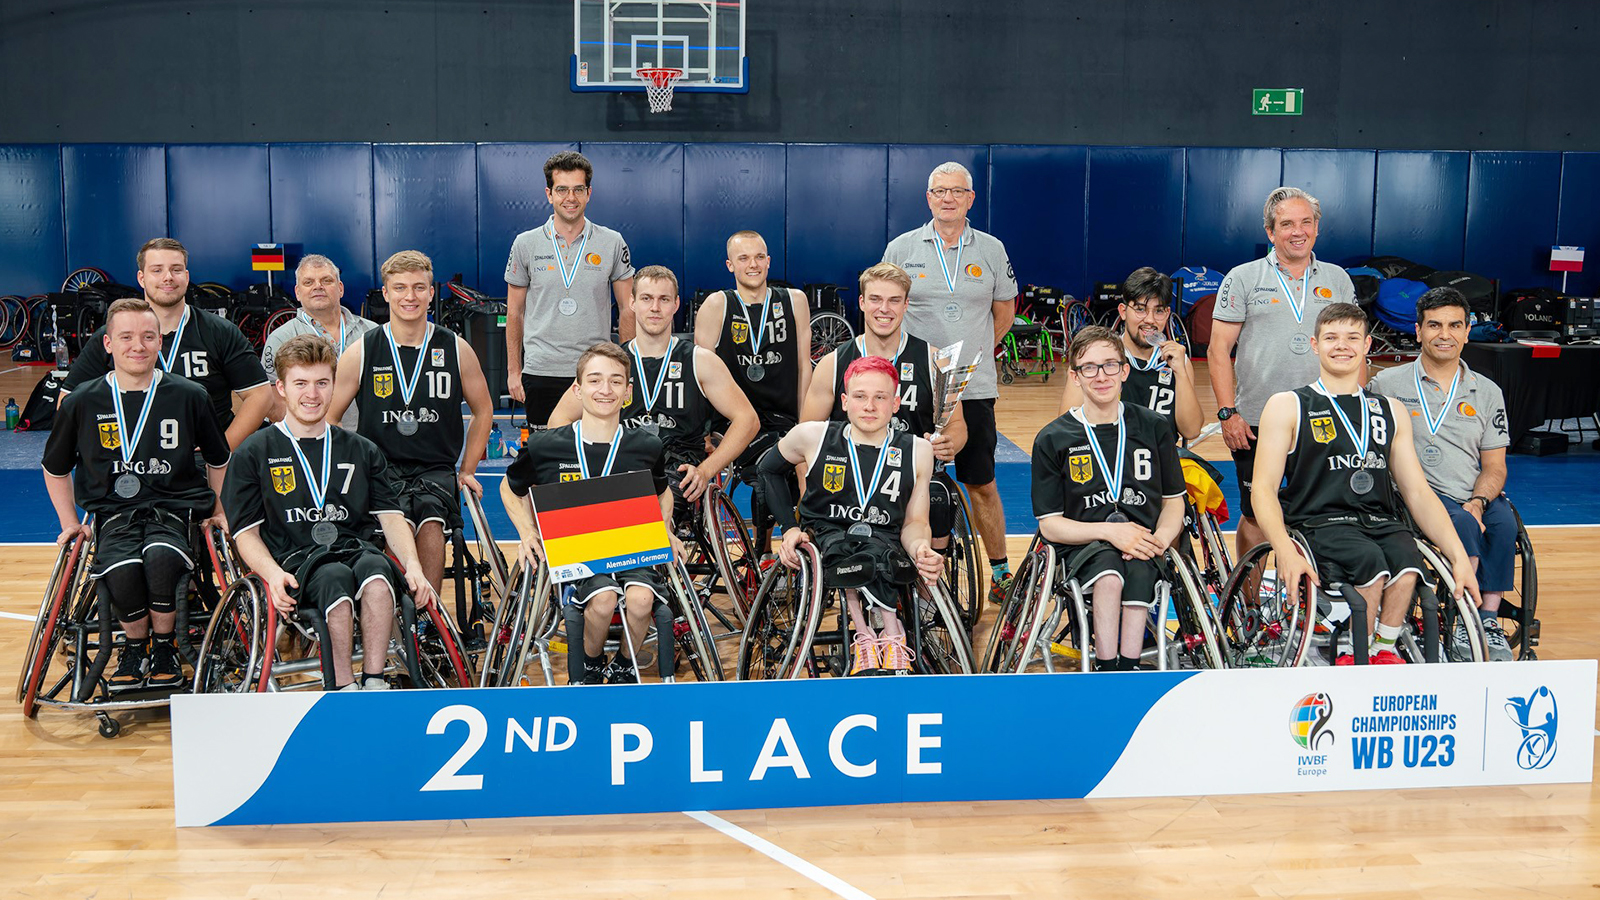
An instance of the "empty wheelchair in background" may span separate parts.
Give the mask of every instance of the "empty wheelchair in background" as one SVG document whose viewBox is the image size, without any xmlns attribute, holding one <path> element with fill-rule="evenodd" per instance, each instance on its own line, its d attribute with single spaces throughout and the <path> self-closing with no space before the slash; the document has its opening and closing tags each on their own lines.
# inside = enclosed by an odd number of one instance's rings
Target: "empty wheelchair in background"
<svg viewBox="0 0 1600 900">
<path fill-rule="evenodd" d="M 768 680 L 843 675 L 850 669 L 849 650 L 853 645 L 854 631 L 842 588 L 830 587 L 820 553 L 811 541 L 799 546 L 801 566 L 794 570 L 778 562 L 766 570 L 740 645 L 736 676 L 740 680 Z M 912 657 L 912 671 L 919 674 L 964 674 L 976 671 L 965 623 L 941 582 L 931 585 L 917 578 L 900 589 L 898 612 Z M 822 630 L 823 615 L 831 607 L 838 615 L 835 629 Z"/>
<path fill-rule="evenodd" d="M 1082 568 L 1097 552 L 1115 548 L 1101 540 L 1063 554 L 1060 546 L 1036 537 L 1015 573 L 1012 589 L 993 624 L 980 665 L 984 673 L 1054 672 L 1060 670 L 1091 671 L 1095 653 L 1092 596 L 1077 580 Z M 1157 669 L 1221 669 L 1227 664 L 1219 640 L 1219 625 L 1192 559 L 1170 548 L 1162 559 L 1164 577 L 1158 581 L 1141 660 Z"/>
<path fill-rule="evenodd" d="M 104 676 L 114 650 L 120 652 L 127 642 L 111 610 L 109 595 L 90 577 L 95 553 L 95 539 L 79 536 L 61 548 L 54 566 L 32 632 L 16 694 L 25 716 L 33 718 L 41 706 L 93 714 L 98 718 L 100 735 L 115 738 L 122 726 L 112 713 L 167 706 L 171 694 L 187 689 L 185 684 L 112 690 Z M 191 533 L 190 551 L 197 564 L 180 586 L 183 596 L 176 605 L 179 656 L 198 674 L 200 666 L 194 651 L 193 638 L 207 627 L 222 599 L 217 585 L 227 585 L 242 571 L 226 536 L 208 527 L 196 526 Z"/>
<path fill-rule="evenodd" d="M 1536 616 L 1538 595 L 1538 575 L 1533 542 L 1514 503 L 1511 508 L 1516 521 L 1517 530 L 1515 548 L 1515 573 L 1512 590 L 1505 592 L 1498 610 L 1498 615 L 1512 650 L 1518 660 L 1538 659 L 1536 649 L 1540 639 L 1540 622 Z"/>
<path fill-rule="evenodd" d="M 460 502 L 466 509 L 465 522 L 471 526 L 473 533 L 470 542 L 463 527 L 453 527 L 448 539 L 449 553 L 442 582 L 454 590 L 454 618 L 468 654 L 476 657 L 486 646 L 485 630 L 493 622 L 496 610 L 510 591 L 510 567 L 504 554 L 494 539 L 481 500 L 466 489 L 460 492 Z"/>
<path fill-rule="evenodd" d="M 683 562 L 684 574 L 697 595 L 705 615 L 721 629 L 718 640 L 734 640 L 743 629 L 760 577 L 760 557 L 749 525 L 723 486 L 736 481 L 730 473 L 724 472 L 709 485 L 695 504 L 675 516 L 674 531 L 686 547 L 687 555 Z M 721 603 L 713 601 L 718 595 L 724 599 Z"/>
</svg>

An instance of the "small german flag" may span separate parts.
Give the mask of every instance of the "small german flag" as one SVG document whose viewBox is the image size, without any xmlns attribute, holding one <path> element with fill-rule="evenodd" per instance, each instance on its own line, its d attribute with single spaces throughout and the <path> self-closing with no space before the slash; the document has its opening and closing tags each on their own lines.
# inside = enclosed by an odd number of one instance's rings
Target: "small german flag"
<svg viewBox="0 0 1600 900">
<path fill-rule="evenodd" d="M 557 582 L 567 582 L 602 574 L 671 562 L 674 557 L 652 478 L 649 472 L 632 472 L 596 478 L 534 486 L 532 491 L 535 513 L 552 575 Z"/>
<path fill-rule="evenodd" d="M 285 252 L 283 244 L 256 244 L 251 251 L 252 271 L 285 271 Z"/>
</svg>

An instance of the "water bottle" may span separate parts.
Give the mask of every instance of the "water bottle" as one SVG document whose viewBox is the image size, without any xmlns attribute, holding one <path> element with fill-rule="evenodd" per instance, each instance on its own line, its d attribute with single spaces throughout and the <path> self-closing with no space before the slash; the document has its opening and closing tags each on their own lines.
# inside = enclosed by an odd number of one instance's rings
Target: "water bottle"
<svg viewBox="0 0 1600 900">
<path fill-rule="evenodd" d="M 14 430 L 18 427 L 20 419 L 20 412 L 14 398 L 9 398 L 5 408 L 6 430 Z"/>
<path fill-rule="evenodd" d="M 488 439 L 487 454 L 489 459 L 498 459 L 502 458 L 504 451 L 502 440 L 502 433 L 498 423 L 494 423 L 491 428 Z"/>
</svg>

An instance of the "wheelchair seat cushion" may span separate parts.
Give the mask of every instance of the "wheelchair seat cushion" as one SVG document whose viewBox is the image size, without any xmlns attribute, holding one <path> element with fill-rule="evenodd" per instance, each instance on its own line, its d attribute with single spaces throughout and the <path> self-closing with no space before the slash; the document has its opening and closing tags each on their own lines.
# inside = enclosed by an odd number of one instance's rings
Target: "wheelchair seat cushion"
<svg viewBox="0 0 1600 900">
<path fill-rule="evenodd" d="M 181 557 L 188 568 L 193 569 L 194 563 L 187 513 L 180 514 L 154 508 L 139 508 L 110 516 L 96 523 L 96 541 L 92 573 L 96 578 L 118 565 L 142 561 L 147 548 L 160 546 L 169 548 Z"/>
</svg>

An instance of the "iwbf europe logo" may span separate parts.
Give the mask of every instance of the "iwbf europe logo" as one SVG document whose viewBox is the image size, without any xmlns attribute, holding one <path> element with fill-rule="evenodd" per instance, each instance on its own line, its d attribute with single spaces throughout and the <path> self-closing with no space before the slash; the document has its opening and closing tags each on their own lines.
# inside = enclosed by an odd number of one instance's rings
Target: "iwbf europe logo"
<svg viewBox="0 0 1600 900">
<path fill-rule="evenodd" d="M 1524 770 L 1544 769 L 1554 760 L 1557 748 L 1558 711 L 1555 696 L 1547 686 L 1541 686 L 1526 698 L 1510 697 L 1505 704 L 1506 713 L 1521 729 L 1523 738 L 1517 750 L 1516 763 Z"/>
<path fill-rule="evenodd" d="M 1328 754 L 1317 752 L 1324 744 L 1331 746 L 1336 739 L 1330 725 L 1333 712 L 1333 702 L 1328 694 L 1319 692 L 1305 696 L 1292 707 L 1290 719 L 1290 736 L 1299 747 L 1312 752 L 1298 754 L 1296 774 L 1304 776 L 1322 776 L 1328 773 Z"/>
</svg>

